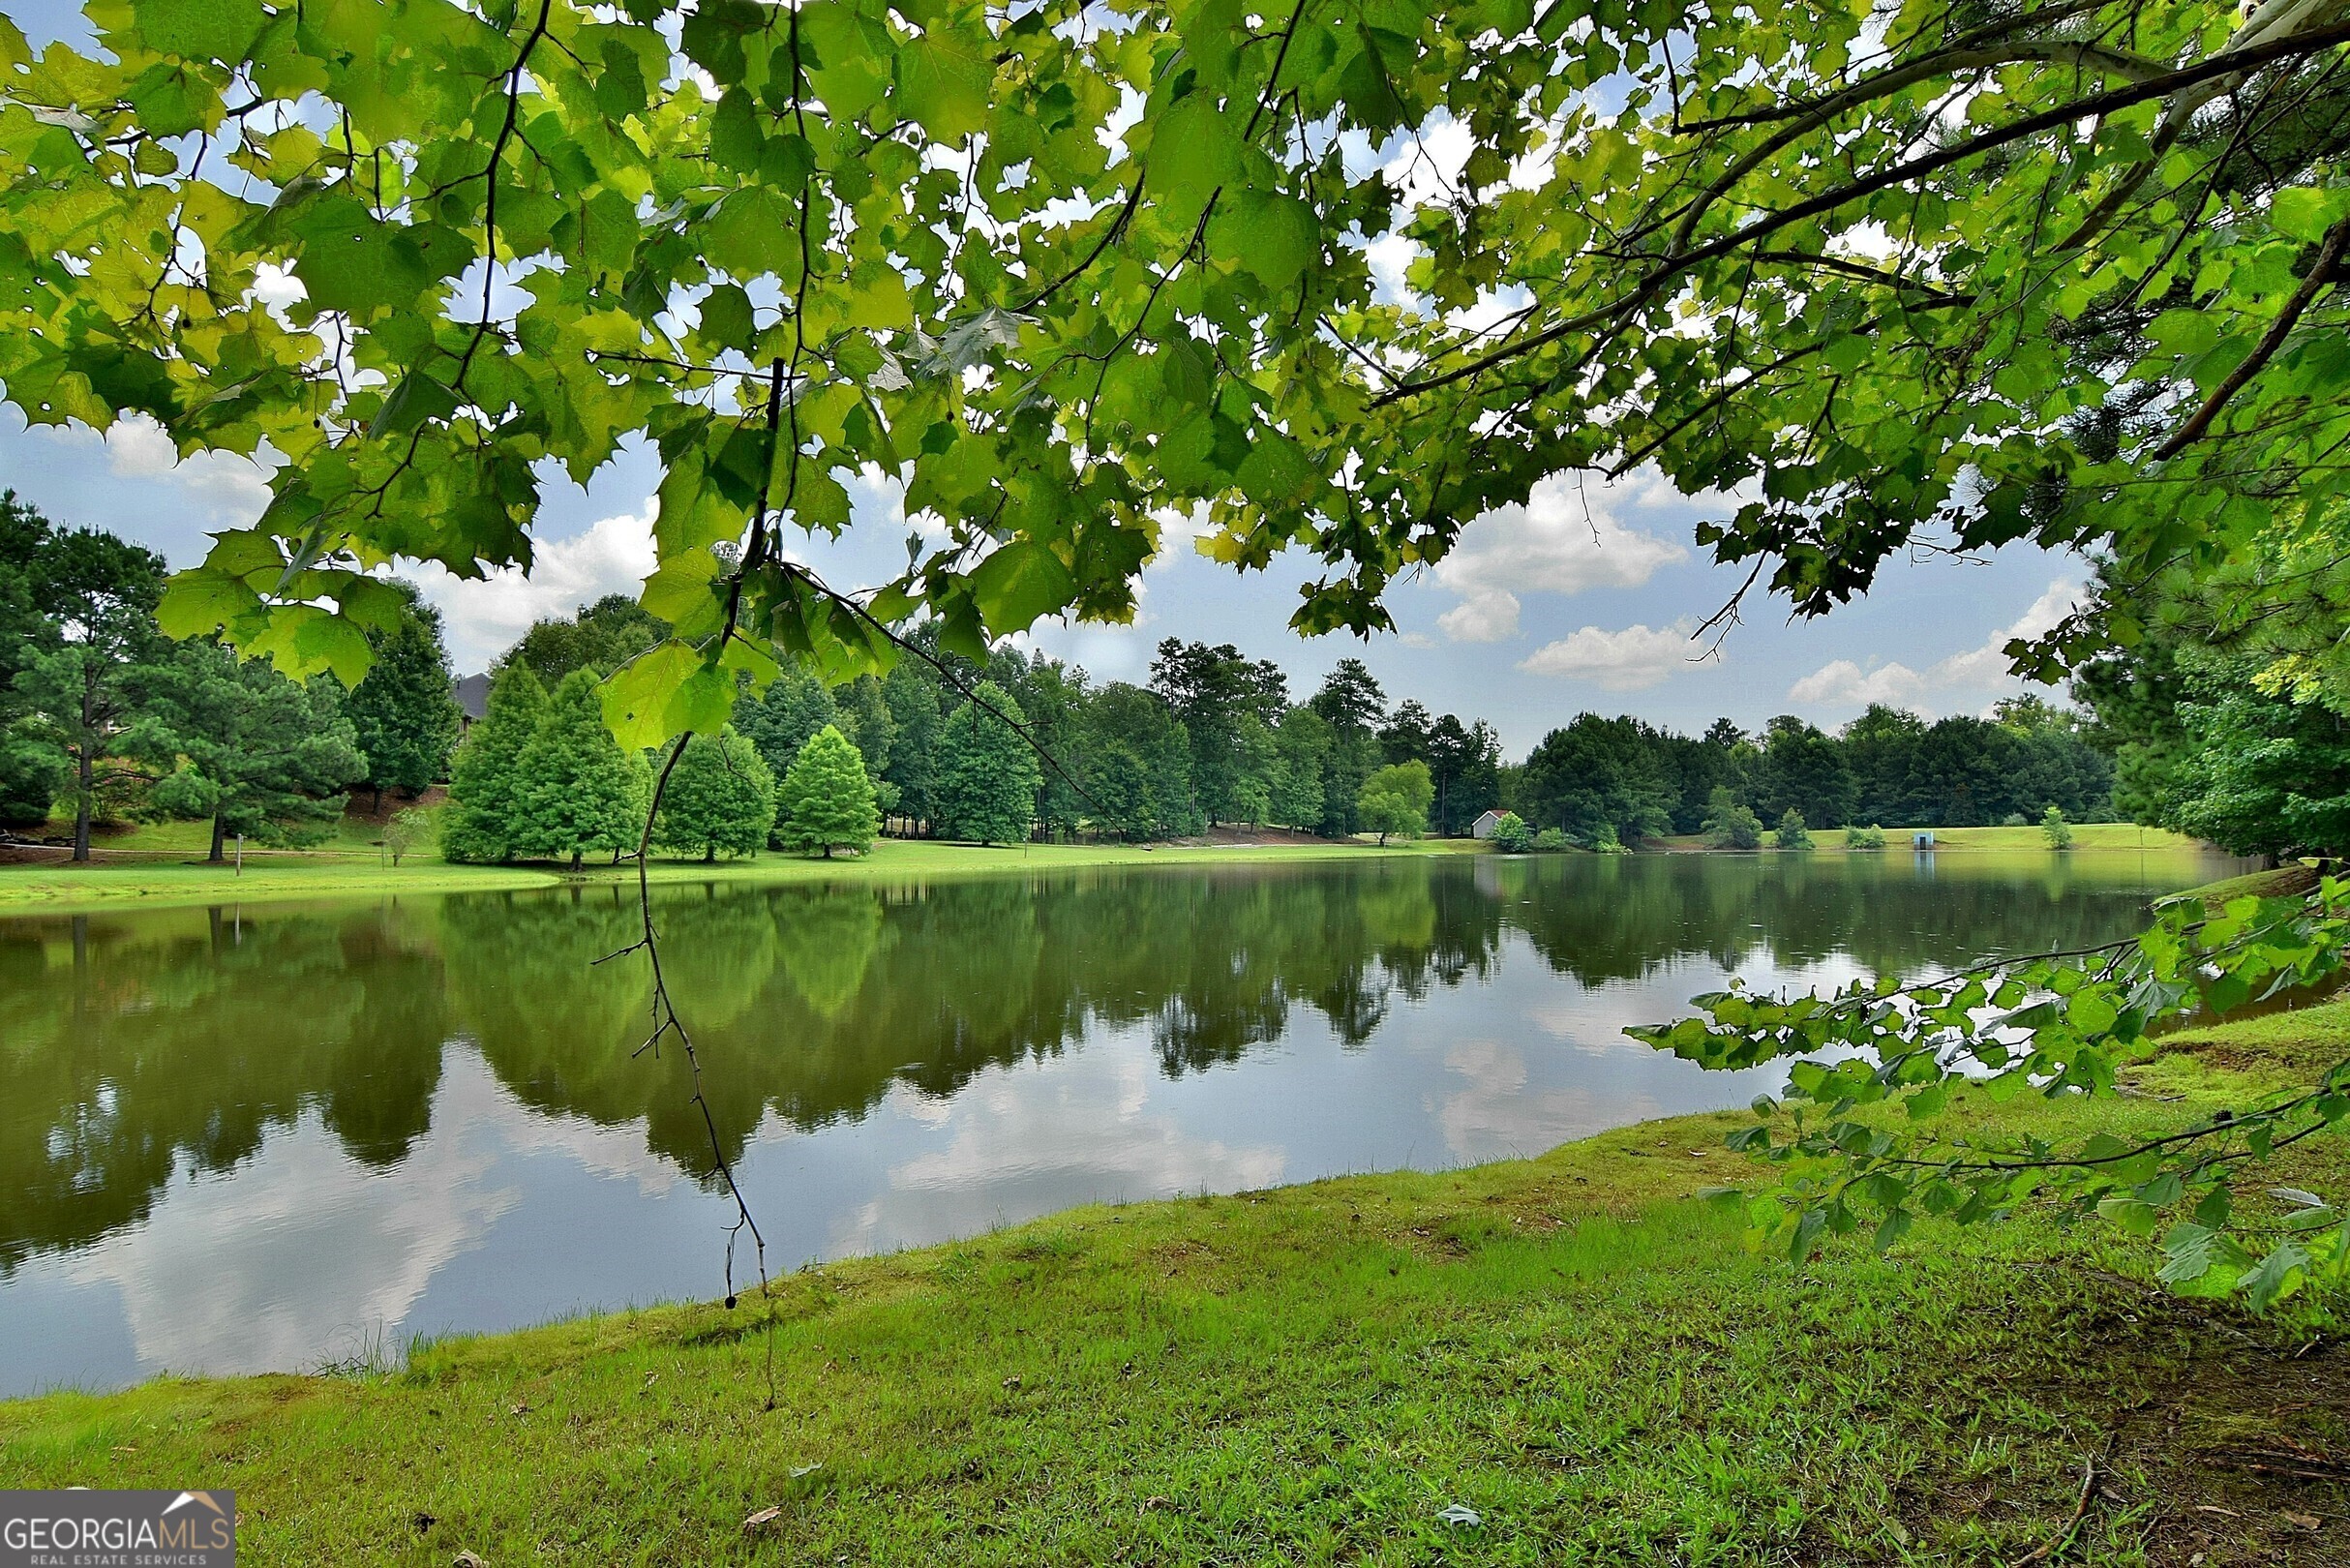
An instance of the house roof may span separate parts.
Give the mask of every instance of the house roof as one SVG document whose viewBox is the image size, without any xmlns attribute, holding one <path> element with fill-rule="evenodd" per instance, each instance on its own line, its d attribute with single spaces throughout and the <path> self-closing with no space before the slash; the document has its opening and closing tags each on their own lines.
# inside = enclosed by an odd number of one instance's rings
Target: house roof
<svg viewBox="0 0 2350 1568">
<path fill-rule="evenodd" d="M 491 679 L 487 673 L 462 677 L 454 682 L 453 693 L 463 712 L 468 720 L 479 720 L 485 716 Z"/>
</svg>

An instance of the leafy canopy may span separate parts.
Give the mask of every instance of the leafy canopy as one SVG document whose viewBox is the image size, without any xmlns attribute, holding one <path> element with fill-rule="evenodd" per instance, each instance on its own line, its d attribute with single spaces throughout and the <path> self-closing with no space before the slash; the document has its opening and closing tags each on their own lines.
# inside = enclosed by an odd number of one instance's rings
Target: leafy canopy
<svg viewBox="0 0 2350 1568">
<path fill-rule="evenodd" d="M 778 836 L 787 847 L 821 851 L 828 858 L 840 848 L 861 852 L 869 848 L 880 827 L 874 792 L 859 752 L 838 728 L 829 724 L 803 744 L 781 784 Z"/>
<path fill-rule="evenodd" d="M 1382 625 L 1385 585 L 1446 552 L 1460 524 L 1562 468 L 1657 469 L 1686 492 L 1736 491 L 1706 541 L 1814 611 L 1866 588 L 1880 560 L 1908 543 L 2103 542 L 2128 562 L 2221 558 L 2254 535 L 2320 528 L 2338 507 L 2346 402 L 2338 274 L 2350 236 L 2338 6 L 2274 0 L 2243 17 L 2202 3 L 1640 7 L 1496 0 L 980 4 L 491 1 L 374 7 L 90 1 L 99 48 L 33 50 L 2 24 L 0 385 L 33 422 L 153 417 L 179 446 L 281 458 L 267 513 L 173 583 L 165 622 L 355 681 L 398 604 L 368 573 L 395 558 L 439 560 L 462 576 L 528 561 L 542 488 L 557 473 L 584 482 L 633 441 L 659 454 L 658 565 L 643 603 L 672 633 L 613 678 L 606 711 L 631 745 L 725 722 L 738 671 L 761 682 L 792 655 L 837 678 L 890 659 L 878 626 L 928 612 L 959 652 L 1055 614 L 1122 619 L 1167 508 L 1204 510 L 1211 555 L 1249 567 L 1294 544 L 1328 563 L 1295 617 L 1304 630 Z M 885 475 L 932 520 L 900 577 L 852 604 L 785 558 L 778 529 L 841 530 L 854 474 Z M 1365 241 L 1395 235 L 1412 257 L 1401 296 L 1379 286 Z"/>
</svg>

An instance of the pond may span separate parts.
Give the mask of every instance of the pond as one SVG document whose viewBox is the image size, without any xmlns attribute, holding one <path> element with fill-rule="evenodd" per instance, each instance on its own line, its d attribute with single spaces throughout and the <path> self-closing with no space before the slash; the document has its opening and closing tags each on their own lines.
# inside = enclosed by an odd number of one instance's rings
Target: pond
<svg viewBox="0 0 2350 1568">
<path fill-rule="evenodd" d="M 1646 1117 L 1743 1104 L 1776 1076 L 1704 1073 L 1621 1037 L 1736 974 L 1759 985 L 1815 984 L 2126 934 L 2153 896 L 2240 869 L 2191 852 L 1920 856 L 1436 857 L 661 890 L 664 947 L 681 1010 L 697 1035 L 720 1142 L 739 1171 L 777 1267 L 964 1236 L 1072 1205 L 1258 1188 L 1352 1171 L 1452 1165 L 1521 1154 Z M 600 885 L 524 892 L 0 920 L 0 1394 L 124 1384 L 160 1372 L 299 1371 L 397 1352 L 413 1336 L 513 1328 L 585 1311 L 718 1294 L 730 1214 L 678 1052 L 638 1057 L 649 989 L 643 962 L 589 963 L 633 936 L 633 891 Z"/>
</svg>

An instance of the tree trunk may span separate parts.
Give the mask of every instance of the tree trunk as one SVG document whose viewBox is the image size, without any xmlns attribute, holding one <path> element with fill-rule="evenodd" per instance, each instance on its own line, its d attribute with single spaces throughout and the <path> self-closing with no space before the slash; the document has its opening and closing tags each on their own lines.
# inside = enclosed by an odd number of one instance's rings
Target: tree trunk
<svg viewBox="0 0 2350 1568">
<path fill-rule="evenodd" d="M 708 864 L 714 863 L 715 845 L 712 843 L 706 846 L 706 851 L 704 863 Z"/>
<path fill-rule="evenodd" d="M 81 734 L 77 747 L 77 769 L 78 794 L 76 802 L 75 843 L 72 860 L 85 863 L 90 860 L 90 837 L 94 786 L 94 763 L 92 743 L 95 733 L 96 675 L 94 666 L 85 662 L 81 710 Z"/>
<path fill-rule="evenodd" d="M 570 871 L 576 874 L 582 872 L 584 868 L 583 851 L 575 846 L 569 867 Z"/>
<path fill-rule="evenodd" d="M 833 846 L 828 843 L 823 846 L 823 858 L 829 859 L 833 857 Z"/>
<path fill-rule="evenodd" d="M 224 817 L 217 813 L 212 820 L 212 834 L 208 861 L 215 864 L 223 863 L 225 859 L 225 845 L 226 833 Z"/>
</svg>

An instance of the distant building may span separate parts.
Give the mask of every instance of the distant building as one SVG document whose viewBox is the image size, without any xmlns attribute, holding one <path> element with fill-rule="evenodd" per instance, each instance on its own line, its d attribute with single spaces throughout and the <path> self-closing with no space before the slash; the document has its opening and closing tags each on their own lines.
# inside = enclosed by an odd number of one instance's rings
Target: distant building
<svg viewBox="0 0 2350 1568">
<path fill-rule="evenodd" d="M 485 715 L 492 677 L 485 673 L 457 678 L 453 686 L 453 694 L 461 709 L 461 734 Z"/>
<path fill-rule="evenodd" d="M 1497 809 L 1488 809 L 1477 818 L 1472 827 L 1472 837 L 1478 839 L 1491 839 L 1499 823 L 1507 813 Z"/>
<path fill-rule="evenodd" d="M 1930 830 L 1916 830 L 1913 835 L 1913 850 L 1932 850 L 1935 846 L 1934 833 Z"/>
</svg>

